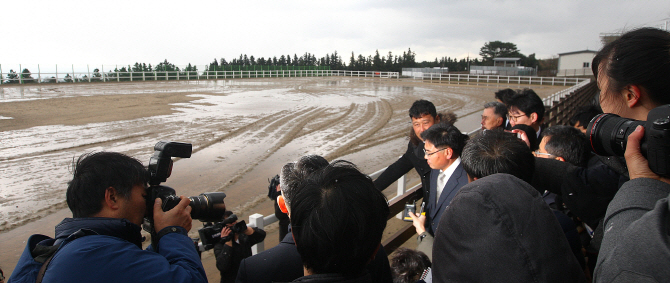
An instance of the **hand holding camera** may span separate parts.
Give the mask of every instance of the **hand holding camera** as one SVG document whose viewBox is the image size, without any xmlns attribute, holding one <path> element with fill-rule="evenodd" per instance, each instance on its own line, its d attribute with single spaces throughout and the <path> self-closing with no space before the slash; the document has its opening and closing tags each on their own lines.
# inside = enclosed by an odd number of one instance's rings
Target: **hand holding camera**
<svg viewBox="0 0 670 283">
<path fill-rule="evenodd" d="M 650 168 L 647 159 L 642 155 L 640 143 L 644 136 L 645 132 L 645 128 L 641 126 L 637 126 L 633 132 L 628 137 L 625 153 L 624 155 L 628 169 L 630 179 L 643 178 L 649 178 L 659 180 L 670 184 L 670 179 L 655 174 Z"/>
<path fill-rule="evenodd" d="M 190 202 L 190 199 L 180 195 L 180 202 L 173 208 L 166 212 L 163 211 L 161 198 L 156 198 L 153 209 L 154 217 L 154 224 L 156 231 L 159 231 L 166 227 L 175 226 L 180 226 L 184 228 L 189 232 L 192 227 L 192 222 L 191 213 L 192 207 L 189 206 Z"/>
</svg>

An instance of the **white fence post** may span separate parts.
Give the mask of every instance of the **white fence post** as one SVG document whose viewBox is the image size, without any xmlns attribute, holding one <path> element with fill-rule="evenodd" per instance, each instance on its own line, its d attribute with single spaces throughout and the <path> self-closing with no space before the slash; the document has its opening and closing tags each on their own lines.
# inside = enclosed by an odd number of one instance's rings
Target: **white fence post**
<svg viewBox="0 0 670 283">
<path fill-rule="evenodd" d="M 262 229 L 264 229 L 264 220 L 263 215 L 259 214 L 260 213 L 256 213 L 249 216 L 249 223 L 257 228 Z M 252 254 L 254 255 L 260 252 L 264 251 L 264 241 L 262 241 L 253 246 L 252 247 Z"/>
<path fill-rule="evenodd" d="M 404 175 L 398 179 L 397 182 L 397 196 L 399 196 L 404 195 L 405 191 L 406 183 L 405 175 Z M 396 218 L 401 219 L 402 219 L 402 212 L 401 212 L 396 215 Z"/>
</svg>

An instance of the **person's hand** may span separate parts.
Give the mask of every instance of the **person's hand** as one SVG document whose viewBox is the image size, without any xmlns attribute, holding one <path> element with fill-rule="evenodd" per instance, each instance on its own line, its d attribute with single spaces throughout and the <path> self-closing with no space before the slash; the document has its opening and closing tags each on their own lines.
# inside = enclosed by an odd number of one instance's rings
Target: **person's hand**
<svg viewBox="0 0 670 283">
<path fill-rule="evenodd" d="M 226 226 L 222 229 L 221 234 L 221 239 L 226 239 L 232 232 L 232 230 L 227 226 Z M 226 245 L 232 246 L 232 238 L 231 236 L 230 240 L 225 242 Z"/>
<path fill-rule="evenodd" d="M 634 132 L 629 135 L 624 156 L 627 164 L 630 179 L 643 178 L 649 178 L 659 180 L 670 184 L 670 179 L 657 175 L 649 168 L 648 161 L 641 153 L 640 148 L 640 141 L 644 136 L 644 132 L 645 130 L 643 126 L 637 126 Z"/>
<path fill-rule="evenodd" d="M 425 232 L 425 226 L 426 216 L 422 214 L 423 215 L 418 216 L 412 212 L 411 211 L 407 214 L 412 218 L 413 222 L 413 225 L 416 229 L 417 234 L 419 235 Z"/>
<path fill-rule="evenodd" d="M 518 129 L 514 129 L 509 132 L 511 132 L 517 134 L 517 137 L 526 143 L 526 144 L 530 149 L 531 147 L 530 142 L 528 137 L 525 131 Z"/>
<path fill-rule="evenodd" d="M 191 200 L 186 197 L 180 196 L 180 201 L 175 207 L 165 213 L 161 208 L 162 204 L 162 200 L 160 198 L 156 198 L 154 205 L 153 211 L 154 219 L 154 225 L 156 232 L 160 231 L 164 228 L 171 226 L 180 226 L 187 230 L 188 233 L 192 227 L 192 219 L 190 213 L 192 208 L 189 205 Z"/>
</svg>

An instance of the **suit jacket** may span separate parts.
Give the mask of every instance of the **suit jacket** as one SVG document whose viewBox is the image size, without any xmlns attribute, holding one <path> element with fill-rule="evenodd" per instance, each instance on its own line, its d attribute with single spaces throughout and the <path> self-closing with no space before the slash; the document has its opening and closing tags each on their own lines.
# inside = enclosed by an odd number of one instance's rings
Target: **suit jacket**
<svg viewBox="0 0 670 283">
<path fill-rule="evenodd" d="M 441 216 L 453 198 L 460 189 L 460 188 L 468 183 L 467 173 L 465 171 L 461 162 L 457 167 L 446 183 L 441 193 L 439 201 L 436 202 L 437 188 L 437 179 L 441 170 L 433 169 L 430 175 L 430 190 L 428 193 L 428 201 L 426 205 L 426 230 L 433 236 L 437 230 L 437 228 Z M 426 199 L 425 194 L 423 199 Z"/>
<path fill-rule="evenodd" d="M 290 282 L 296 279 L 304 276 L 302 261 L 294 242 L 292 233 L 290 231 L 283 240 L 276 246 L 272 248 L 253 256 L 246 258 L 241 261 L 238 273 L 235 282 L 247 282 L 251 283 L 274 282 Z M 390 267 L 387 254 L 381 246 L 375 258 L 375 259 L 368 264 L 367 269 L 373 279 L 373 282 L 392 282 Z"/>
<path fill-rule="evenodd" d="M 431 169 L 424 157 L 424 143 L 415 146 L 409 141 L 407 150 L 405 154 L 387 168 L 374 182 L 375 186 L 380 190 L 384 190 L 386 188 L 413 168 L 415 169 L 421 178 L 422 186 L 426 191 L 430 186 L 430 175 Z"/>
</svg>

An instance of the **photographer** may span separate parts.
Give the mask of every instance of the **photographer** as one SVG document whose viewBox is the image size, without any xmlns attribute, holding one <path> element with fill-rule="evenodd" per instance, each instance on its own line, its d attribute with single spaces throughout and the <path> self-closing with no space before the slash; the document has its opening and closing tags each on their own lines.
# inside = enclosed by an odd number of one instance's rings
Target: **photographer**
<svg viewBox="0 0 670 283">
<path fill-rule="evenodd" d="M 628 119 L 646 120 L 650 110 L 662 105 L 670 103 L 670 96 L 666 94 L 670 89 L 670 49 L 670 33 L 649 27 L 629 32 L 604 47 L 594 58 L 592 66 L 600 91 L 599 101 L 604 113 L 612 113 Z M 598 239 L 602 237 L 603 226 L 601 224 L 608 205 L 623 183 L 629 180 L 627 167 L 620 157 L 601 157 L 602 163 L 596 167 L 581 168 L 544 159 L 538 159 L 536 163 L 536 174 L 532 184 L 539 190 L 547 189 L 552 192 L 562 195 L 565 203 L 569 209 L 595 230 L 591 250 L 599 251 Z M 597 130 L 590 134 L 591 143 L 595 144 L 593 135 L 600 134 Z"/>
<path fill-rule="evenodd" d="M 243 259 L 252 256 L 251 247 L 265 239 L 266 233 L 263 229 L 253 228 L 246 225 L 245 221 L 236 221 L 227 224 L 221 231 L 221 239 L 214 247 L 214 254 L 216 258 L 216 265 L 221 275 L 221 282 L 234 282 L 239 268 L 240 263 Z M 230 211 L 226 211 L 224 221 L 230 217 L 237 217 Z"/>
<path fill-rule="evenodd" d="M 138 160 L 119 153 L 108 151 L 82 155 L 74 165 L 73 178 L 68 184 L 66 196 L 68 205 L 74 218 L 66 218 L 56 226 L 55 239 L 36 234 L 30 237 L 9 282 L 35 282 L 39 278 L 45 282 L 207 282 L 206 275 L 193 242 L 187 235 L 192 223 L 188 198 L 183 197 L 175 207 L 165 213 L 161 207 L 162 201 L 156 198 L 153 207 L 147 207 L 147 186 L 149 175 L 144 167 Z M 152 241 L 159 247 L 158 252 L 142 249 L 141 225 L 147 209 L 153 209 L 154 225 L 158 238 Z"/>
<path fill-rule="evenodd" d="M 599 229 L 604 234 L 597 269 L 594 276 L 595 281 L 613 281 L 618 274 L 620 279 L 634 281 L 639 280 L 634 275 L 654 274 L 650 266 L 668 267 L 668 261 L 659 264 L 658 260 L 668 258 L 668 254 L 661 256 L 640 253 L 651 251 L 656 253 L 666 251 L 667 247 L 659 250 L 658 245 L 664 243 L 655 232 L 662 223 L 658 222 L 648 230 L 641 225 L 652 210 L 649 204 L 666 197 L 669 191 L 664 183 L 639 177 L 638 171 L 649 173 L 647 168 L 642 170 L 637 166 L 630 166 L 641 162 L 632 162 L 631 156 L 638 156 L 626 150 L 626 163 L 630 168 L 623 166 L 623 171 L 609 163 L 607 168 L 625 176 L 621 181 L 628 181 L 628 176 L 632 179 L 619 189 L 604 188 L 596 186 L 598 182 L 611 182 L 612 178 L 594 176 L 587 170 L 577 170 L 567 165 L 553 165 L 548 162 L 536 162 L 536 181 L 554 188 L 562 189 L 565 203 L 576 214 L 581 217 L 573 206 L 580 207 L 594 216 L 602 213 L 601 222 L 594 236 L 595 241 Z M 600 91 L 600 104 L 604 113 L 612 113 L 625 118 L 645 121 L 652 110 L 662 105 L 670 104 L 670 79 L 670 33 L 652 28 L 643 28 L 628 32 L 618 39 L 608 44 L 595 56 L 592 66 Z M 612 129 L 595 129 L 590 123 L 589 128 L 591 143 L 597 146 L 603 143 L 611 144 L 612 131 L 618 131 L 617 126 Z M 627 149 L 635 148 L 636 142 L 644 132 L 639 129 L 628 136 Z M 657 280 L 666 281 L 669 275 L 667 273 L 657 272 Z M 639 237 L 636 249 L 631 242 L 635 240 L 626 236 Z M 668 157 L 666 153 L 648 155 L 647 157 Z M 649 236 L 657 235 L 654 240 L 648 242 Z M 598 205 L 595 209 L 588 210 L 594 203 Z M 658 131 L 660 130 L 647 128 L 643 131 Z M 635 235 L 635 233 L 647 233 L 650 235 Z M 609 160 L 618 160 L 616 156 Z M 618 146 L 611 146 L 613 151 Z M 600 140 L 593 137 L 602 136 Z M 633 126 L 625 131 L 633 130 Z"/>
</svg>

